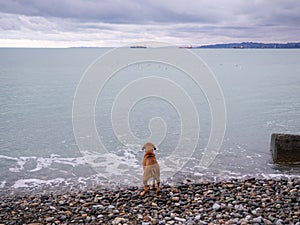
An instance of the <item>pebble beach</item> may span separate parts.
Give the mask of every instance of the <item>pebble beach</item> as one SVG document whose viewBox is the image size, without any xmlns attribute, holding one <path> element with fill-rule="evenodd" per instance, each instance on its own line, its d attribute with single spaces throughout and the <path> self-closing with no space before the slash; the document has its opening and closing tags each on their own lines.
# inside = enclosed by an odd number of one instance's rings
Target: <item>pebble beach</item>
<svg viewBox="0 0 300 225">
<path fill-rule="evenodd" d="M 36 193 L 25 193 L 21 194 L 9 193 L 0 196 L 0 224 L 47 224 L 51 225 L 60 224 L 139 224 L 147 225 L 154 224 L 254 224 L 274 224 L 278 225 L 285 224 L 293 224 L 300 225 L 300 178 L 284 178 L 264 179 L 248 178 L 246 179 L 232 179 L 224 181 L 208 181 L 196 182 L 189 180 L 183 183 L 175 185 L 162 184 L 160 194 L 156 196 L 155 191 L 151 191 L 144 197 L 140 197 L 141 187 L 131 186 L 110 188 L 102 186 L 77 190 L 61 190 Z"/>
</svg>

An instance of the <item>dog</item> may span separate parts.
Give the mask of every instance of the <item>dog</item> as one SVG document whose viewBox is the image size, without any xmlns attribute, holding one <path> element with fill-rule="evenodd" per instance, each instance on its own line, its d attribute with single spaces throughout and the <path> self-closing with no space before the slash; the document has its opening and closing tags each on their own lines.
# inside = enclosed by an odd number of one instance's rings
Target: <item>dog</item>
<svg viewBox="0 0 300 225">
<path fill-rule="evenodd" d="M 144 170 L 143 177 L 143 181 L 144 189 L 142 193 L 139 195 L 143 196 L 149 191 L 148 188 L 148 180 L 153 177 L 152 185 L 152 189 L 155 189 L 155 181 L 156 183 L 156 195 L 160 194 L 159 193 L 160 179 L 160 168 L 155 156 L 154 151 L 156 148 L 154 144 L 150 142 L 146 142 L 148 143 L 145 143 L 142 149 L 142 150 L 146 151 L 144 152 L 143 165 L 143 172 Z"/>
</svg>

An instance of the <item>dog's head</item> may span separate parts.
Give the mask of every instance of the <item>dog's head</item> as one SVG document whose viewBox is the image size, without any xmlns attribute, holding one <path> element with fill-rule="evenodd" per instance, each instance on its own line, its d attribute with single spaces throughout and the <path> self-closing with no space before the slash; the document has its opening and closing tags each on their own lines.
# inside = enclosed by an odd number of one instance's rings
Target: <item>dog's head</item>
<svg viewBox="0 0 300 225">
<path fill-rule="evenodd" d="M 146 152 L 150 151 L 154 152 L 152 151 L 156 150 L 156 148 L 154 144 L 150 142 L 146 142 L 148 143 L 145 143 L 142 149 L 143 150 Z"/>
</svg>

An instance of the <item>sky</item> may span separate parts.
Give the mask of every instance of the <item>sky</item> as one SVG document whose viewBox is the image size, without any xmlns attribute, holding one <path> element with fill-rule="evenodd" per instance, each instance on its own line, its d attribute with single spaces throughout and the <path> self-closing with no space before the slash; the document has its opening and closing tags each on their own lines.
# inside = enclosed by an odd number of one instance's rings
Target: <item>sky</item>
<svg viewBox="0 0 300 225">
<path fill-rule="evenodd" d="M 141 41 L 158 41 L 171 43 L 175 45 L 190 45 L 194 46 L 221 43 L 227 43 L 248 41 L 255 42 L 300 42 L 300 0 L 294 0 L 0 0 L 0 47 L 115 47 Z"/>
</svg>

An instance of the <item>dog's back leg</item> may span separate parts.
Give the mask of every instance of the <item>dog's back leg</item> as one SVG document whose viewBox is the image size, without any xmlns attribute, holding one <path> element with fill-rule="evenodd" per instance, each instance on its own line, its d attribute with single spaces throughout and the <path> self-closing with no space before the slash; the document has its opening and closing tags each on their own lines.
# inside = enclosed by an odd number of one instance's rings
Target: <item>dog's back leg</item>
<svg viewBox="0 0 300 225">
<path fill-rule="evenodd" d="M 143 178 L 144 189 L 143 192 L 141 192 L 140 196 L 144 196 L 148 191 L 148 183 L 149 177 L 148 177 L 144 175 Z"/>
<path fill-rule="evenodd" d="M 155 188 L 155 181 L 156 181 L 155 177 L 153 177 L 152 186 L 153 191 Z"/>
<path fill-rule="evenodd" d="M 158 175 L 157 177 L 153 179 L 153 183 L 155 179 L 156 181 L 157 186 L 156 189 L 156 195 L 158 195 L 160 190 L 160 176 Z"/>
</svg>

